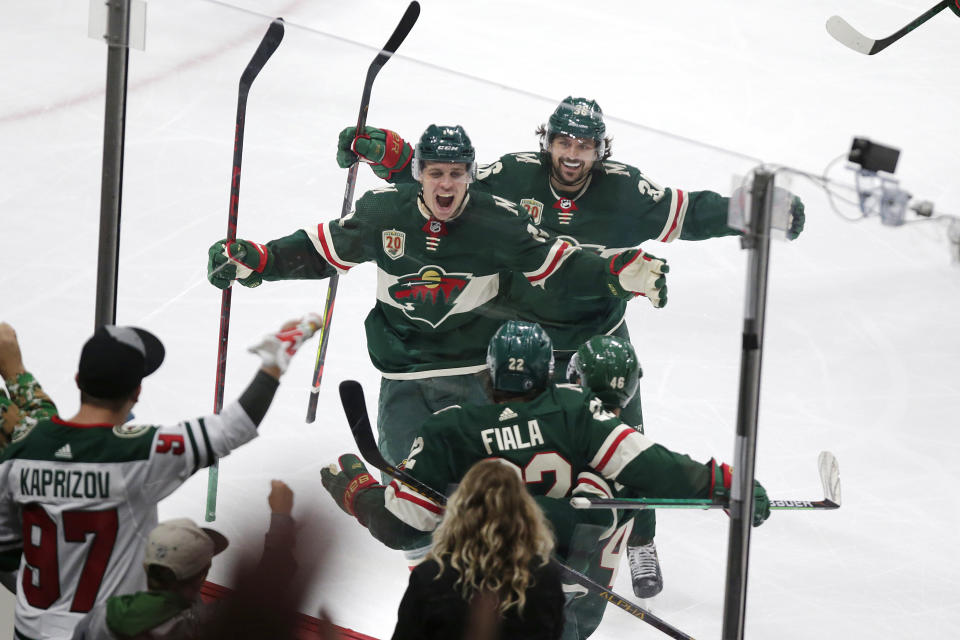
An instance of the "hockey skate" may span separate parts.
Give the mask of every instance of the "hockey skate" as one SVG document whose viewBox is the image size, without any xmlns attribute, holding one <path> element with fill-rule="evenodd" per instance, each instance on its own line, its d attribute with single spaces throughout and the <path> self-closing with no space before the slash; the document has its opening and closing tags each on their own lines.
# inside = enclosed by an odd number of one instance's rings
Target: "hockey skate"
<svg viewBox="0 0 960 640">
<path fill-rule="evenodd" d="M 655 545 L 652 541 L 644 545 L 627 547 L 627 552 L 633 589 L 636 596 L 640 598 L 652 598 L 661 592 L 663 588 L 663 580 Z"/>
</svg>

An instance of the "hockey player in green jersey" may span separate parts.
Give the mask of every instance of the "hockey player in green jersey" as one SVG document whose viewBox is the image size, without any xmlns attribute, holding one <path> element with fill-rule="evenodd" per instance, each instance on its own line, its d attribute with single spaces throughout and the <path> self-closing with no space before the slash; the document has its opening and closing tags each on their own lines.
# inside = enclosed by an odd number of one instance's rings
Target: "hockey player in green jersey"
<svg viewBox="0 0 960 640">
<path fill-rule="evenodd" d="M 603 401 L 578 386 L 552 383 L 553 353 L 550 338 L 537 324 L 508 320 L 490 340 L 487 361 L 494 391 L 495 403 L 454 405 L 436 413 L 422 426 L 402 467 L 419 481 L 445 492 L 477 461 L 494 457 L 515 468 L 533 495 L 562 499 L 579 492 L 611 497 L 610 484 L 619 483 L 648 497 L 728 499 L 731 477 L 729 466 L 711 460 L 704 464 L 655 443 L 604 409 Z M 376 482 L 356 455 L 346 454 L 335 464 L 321 470 L 322 483 L 343 510 L 356 517 L 379 541 L 395 549 L 411 549 L 426 546 L 429 534 L 443 517 L 443 507 L 394 479 L 385 487 Z M 621 528 L 609 525 L 612 511 L 579 511 L 571 522 L 551 520 L 560 540 L 569 539 L 572 526 L 583 522 L 602 525 L 613 533 Z M 758 527 L 769 515 L 769 502 L 763 488 L 756 483 L 753 524 Z"/>
<path fill-rule="evenodd" d="M 600 106 L 592 99 L 569 97 L 562 101 L 538 131 L 540 150 L 507 154 L 478 170 L 478 185 L 491 193 L 518 203 L 531 217 L 536 226 L 585 249 L 607 256 L 647 241 L 699 240 L 740 234 L 727 225 L 729 199 L 711 191 L 689 191 L 661 186 L 634 166 L 611 160 L 611 146 Z M 572 299 L 530 286 L 510 273 L 502 303 L 508 308 L 507 315 L 541 324 L 553 339 L 556 351 L 558 380 L 563 378 L 567 361 L 579 346 L 594 335 L 611 334 L 628 339 L 624 301 L 610 298 Z M 377 176 L 395 182 L 410 181 L 408 144 L 395 132 L 369 127 L 358 137 L 354 126 L 341 131 L 337 159 L 340 166 L 349 166 L 358 158 L 370 164 Z M 630 544 L 636 557 L 655 537 L 654 511 L 640 513 Z M 794 238 L 804 229 L 804 207 L 799 198 L 792 199 L 789 237 Z M 643 425 L 640 397 L 638 393 L 623 410 L 623 420 L 639 428 Z M 635 593 L 642 598 L 656 595 L 634 584 Z"/>
<path fill-rule="evenodd" d="M 256 286 L 264 280 L 325 278 L 336 272 L 344 273 L 361 262 L 374 261 L 377 266 L 376 304 L 366 318 L 367 346 L 372 362 L 383 375 L 379 401 L 379 445 L 386 458 L 396 464 L 408 453 L 415 432 L 434 411 L 459 402 L 487 402 L 487 392 L 479 373 L 484 370 L 487 343 L 503 319 L 494 313 L 501 296 L 499 272 L 510 269 L 532 287 L 548 289 L 568 301 L 584 295 L 622 300 L 645 294 L 656 307 L 665 302 L 664 262 L 631 248 L 605 260 L 539 230 L 513 202 L 474 189 L 475 151 L 463 127 L 429 125 L 416 147 L 411 166 L 416 183 L 391 185 L 364 194 L 348 217 L 315 225 L 263 245 L 241 240 L 233 243 L 217 242 L 209 250 L 208 278 L 216 287 L 225 288 L 236 278 L 243 286 Z"/>
</svg>

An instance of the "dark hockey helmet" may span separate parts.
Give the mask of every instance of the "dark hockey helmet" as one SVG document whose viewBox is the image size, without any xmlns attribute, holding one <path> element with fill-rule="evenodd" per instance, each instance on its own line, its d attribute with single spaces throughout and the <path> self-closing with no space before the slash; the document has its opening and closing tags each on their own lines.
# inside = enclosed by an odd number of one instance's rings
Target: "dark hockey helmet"
<svg viewBox="0 0 960 640">
<path fill-rule="evenodd" d="M 539 324 L 512 320 L 503 324 L 490 340 L 487 355 L 487 363 L 495 390 L 522 393 L 547 387 L 553 375 L 554 363 L 552 340 Z"/>
<path fill-rule="evenodd" d="M 463 127 L 459 125 L 446 126 L 431 124 L 423 133 L 415 148 L 414 155 L 413 176 L 419 181 L 426 162 L 465 163 L 467 168 L 468 181 L 472 181 L 476 175 L 475 149 Z"/>
<path fill-rule="evenodd" d="M 602 110 L 596 101 L 584 98 L 566 97 L 557 107 L 548 120 L 541 138 L 541 148 L 545 153 L 549 153 L 550 144 L 556 135 L 565 135 L 570 137 L 591 139 L 595 141 L 598 161 L 605 157 L 606 149 L 606 130 Z"/>
<path fill-rule="evenodd" d="M 581 346 L 570 360 L 567 371 L 567 377 L 569 381 L 593 392 L 608 406 L 625 407 L 637 392 L 642 371 L 637 356 L 631 344 L 626 340 L 613 336 L 594 336 Z"/>
</svg>

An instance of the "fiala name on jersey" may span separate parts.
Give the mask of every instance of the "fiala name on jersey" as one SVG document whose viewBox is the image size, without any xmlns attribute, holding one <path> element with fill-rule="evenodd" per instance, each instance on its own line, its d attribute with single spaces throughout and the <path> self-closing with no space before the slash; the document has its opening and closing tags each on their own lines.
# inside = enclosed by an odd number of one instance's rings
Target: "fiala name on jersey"
<svg viewBox="0 0 960 640">
<path fill-rule="evenodd" d="M 526 428 L 526 441 L 519 425 L 515 424 L 486 429 L 479 432 L 487 454 L 493 453 L 492 446 L 495 442 L 497 450 L 504 451 L 529 448 L 545 443 L 536 419 L 527 421 Z"/>
</svg>

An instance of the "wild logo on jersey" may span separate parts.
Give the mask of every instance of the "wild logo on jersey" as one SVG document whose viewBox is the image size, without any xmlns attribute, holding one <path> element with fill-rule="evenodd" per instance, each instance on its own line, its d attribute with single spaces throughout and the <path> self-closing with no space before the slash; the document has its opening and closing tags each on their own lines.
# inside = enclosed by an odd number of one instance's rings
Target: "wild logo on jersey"
<svg viewBox="0 0 960 640">
<path fill-rule="evenodd" d="M 388 295 L 403 308 L 405 314 L 412 319 L 424 321 L 436 328 L 451 312 L 457 299 L 471 280 L 471 275 L 464 273 L 447 274 L 440 266 L 430 265 L 423 268 L 418 273 L 401 276 L 396 283 L 388 288 Z"/>
</svg>

